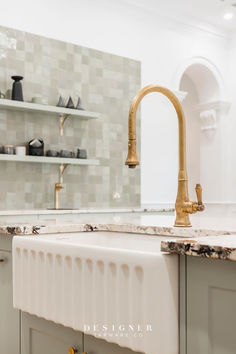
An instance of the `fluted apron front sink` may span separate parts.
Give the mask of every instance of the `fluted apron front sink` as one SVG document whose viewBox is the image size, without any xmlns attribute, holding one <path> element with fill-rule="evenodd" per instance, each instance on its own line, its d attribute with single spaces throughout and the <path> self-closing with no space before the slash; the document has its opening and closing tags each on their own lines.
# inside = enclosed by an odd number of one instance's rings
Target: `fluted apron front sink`
<svg viewBox="0 0 236 354">
<path fill-rule="evenodd" d="M 13 242 L 13 289 L 14 307 L 21 310 L 89 334 L 97 336 L 124 347 L 149 354 L 178 354 L 178 261 L 177 256 L 160 253 L 160 242 L 166 238 L 161 237 L 105 232 L 93 232 L 91 233 L 58 234 L 37 236 L 15 236 Z"/>
</svg>

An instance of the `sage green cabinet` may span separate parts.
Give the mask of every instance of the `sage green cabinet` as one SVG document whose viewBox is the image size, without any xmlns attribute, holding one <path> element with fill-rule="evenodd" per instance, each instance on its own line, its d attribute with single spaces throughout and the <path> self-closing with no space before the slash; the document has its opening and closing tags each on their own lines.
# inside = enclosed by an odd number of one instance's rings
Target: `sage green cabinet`
<svg viewBox="0 0 236 354">
<path fill-rule="evenodd" d="M 181 329 L 180 333 L 181 337 L 181 354 L 236 354 L 236 262 L 218 260 L 206 259 L 198 257 L 181 257 L 181 287 L 182 285 L 180 302 L 181 316 Z"/>
<path fill-rule="evenodd" d="M 0 247 L 0 353 L 5 354 L 20 354 L 20 312 L 14 309 L 13 310 L 12 289 L 12 264 L 11 243 L 11 239 L 8 235 L 8 239 L 4 238 L 1 234 Z"/>
<path fill-rule="evenodd" d="M 92 336 L 88 335 L 84 335 L 84 351 L 88 354 L 140 354 L 129 349 L 123 348 L 115 344 L 109 343 L 104 340 L 96 338 Z"/>
<path fill-rule="evenodd" d="M 37 317 L 26 313 L 22 312 L 21 319 L 22 317 L 21 330 L 21 354 L 68 354 L 69 347 L 71 347 L 77 350 L 79 354 L 83 353 L 83 334 L 74 330 Z"/>
<path fill-rule="evenodd" d="M 78 354 L 85 352 L 89 354 L 140 354 L 125 348 L 122 348 L 118 345 L 109 343 L 104 340 L 93 337 L 74 330 L 37 317 L 23 312 L 21 314 L 21 354 L 68 354 L 68 351 L 71 347 L 76 350 Z"/>
</svg>

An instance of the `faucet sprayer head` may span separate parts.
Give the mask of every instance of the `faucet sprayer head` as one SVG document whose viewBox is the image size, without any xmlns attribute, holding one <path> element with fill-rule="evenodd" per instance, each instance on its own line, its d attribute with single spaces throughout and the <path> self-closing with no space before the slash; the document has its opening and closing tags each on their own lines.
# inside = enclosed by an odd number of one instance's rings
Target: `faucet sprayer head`
<svg viewBox="0 0 236 354">
<path fill-rule="evenodd" d="M 139 163 L 136 151 L 136 140 L 129 140 L 128 147 L 128 155 L 125 164 L 129 166 L 129 168 L 135 168 Z"/>
</svg>

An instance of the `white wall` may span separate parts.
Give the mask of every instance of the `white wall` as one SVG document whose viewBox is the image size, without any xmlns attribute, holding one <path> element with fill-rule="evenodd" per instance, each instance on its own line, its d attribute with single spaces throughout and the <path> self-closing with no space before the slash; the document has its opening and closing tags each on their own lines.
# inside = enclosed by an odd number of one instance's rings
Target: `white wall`
<svg viewBox="0 0 236 354">
<path fill-rule="evenodd" d="M 187 133 L 186 145 L 188 153 L 187 158 L 188 173 L 189 187 L 189 194 L 190 200 L 196 200 L 195 189 L 196 184 L 200 182 L 200 123 L 199 114 L 194 108 L 199 102 L 198 93 L 194 84 L 189 76 L 185 73 L 182 78 L 180 88 L 183 91 L 188 93 L 182 104 L 186 118 L 186 127 L 188 134 Z"/>
<path fill-rule="evenodd" d="M 229 138 L 225 141 L 225 153 L 226 159 L 225 163 L 227 164 L 226 177 L 226 189 L 225 191 L 226 199 L 230 202 L 236 203 L 236 35 L 230 42 L 230 48 L 228 53 L 227 72 L 227 76 L 226 76 L 229 93 L 229 100 L 231 103 L 230 111 L 229 113 L 222 122 L 223 127 L 225 136 Z"/>
<path fill-rule="evenodd" d="M 139 60 L 142 62 L 142 85 L 154 83 L 174 88 L 174 77 L 180 66 L 190 58 L 196 56 L 206 57 L 216 65 L 224 76 L 226 75 L 228 42 L 225 37 L 218 35 L 181 23 L 170 21 L 150 12 L 124 5 L 124 1 L 100 0 L 69 0 L 65 1 L 47 0 L 34 1 L 26 0 L 10 0 L 1 4 L 0 21 L 1 25 L 7 26 L 58 39 L 71 42 Z M 155 94 L 145 98 L 142 107 L 142 143 L 141 147 L 142 165 L 142 203 L 147 204 L 173 203 L 176 196 L 178 160 L 177 149 L 178 145 L 177 122 L 174 110 L 166 99 Z M 229 197 L 225 195 L 225 200 Z M 236 192 L 234 197 L 236 201 Z"/>
</svg>

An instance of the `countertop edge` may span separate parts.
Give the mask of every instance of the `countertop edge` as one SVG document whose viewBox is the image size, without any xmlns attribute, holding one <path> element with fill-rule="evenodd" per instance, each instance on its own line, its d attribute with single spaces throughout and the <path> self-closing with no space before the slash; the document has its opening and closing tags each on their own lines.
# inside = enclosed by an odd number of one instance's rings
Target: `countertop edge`
<svg viewBox="0 0 236 354">
<path fill-rule="evenodd" d="M 187 255 L 185 256 L 203 257 L 201 258 L 216 259 L 223 260 L 236 261 L 236 234 L 235 237 L 235 246 L 229 247 L 222 246 L 211 244 L 202 243 L 197 240 L 192 239 L 186 240 L 167 240 L 161 242 L 161 251 L 182 256 Z M 226 235 L 221 235 L 223 236 L 219 236 L 219 239 L 224 237 Z M 230 234 L 233 235 L 235 234 Z"/>
<path fill-rule="evenodd" d="M 236 232 L 225 231 L 221 230 L 216 230 L 181 228 L 169 227 L 161 226 L 143 225 L 128 223 L 112 224 L 114 223 L 83 223 L 75 224 L 77 223 L 47 224 L 35 224 L 31 223 L 27 224 L 18 224 L 0 225 L 0 234 L 5 235 L 24 235 L 35 235 L 55 233 L 86 232 L 99 231 L 122 232 L 130 233 L 143 234 L 155 236 L 186 238 L 192 239 L 197 237 L 201 237 L 221 235 L 229 235 L 236 234 Z M 166 246 L 167 250 L 169 248 Z"/>
</svg>

